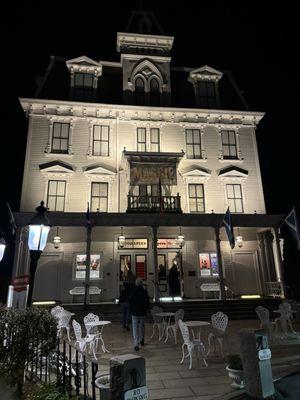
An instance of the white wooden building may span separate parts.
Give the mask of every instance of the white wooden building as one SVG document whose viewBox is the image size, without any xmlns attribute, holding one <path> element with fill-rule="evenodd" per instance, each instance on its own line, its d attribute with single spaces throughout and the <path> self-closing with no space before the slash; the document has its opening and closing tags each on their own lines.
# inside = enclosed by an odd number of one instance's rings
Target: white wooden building
<svg viewBox="0 0 300 400">
<path fill-rule="evenodd" d="M 174 38 L 169 36 L 117 33 L 117 50 L 120 54 L 120 62 L 93 60 L 84 55 L 70 60 L 53 57 L 34 98 L 21 98 L 20 102 L 29 121 L 20 214 L 15 215 L 19 227 L 15 257 L 14 276 L 28 272 L 27 225 L 36 207 L 42 199 L 49 210 L 48 216 L 52 226 L 47 245 L 39 261 L 33 298 L 40 300 L 72 301 L 71 289 L 84 284 L 86 238 L 85 215 L 89 201 L 93 223 L 91 275 L 92 285 L 101 289 L 101 301 L 111 301 L 118 297 L 125 263 L 130 264 L 134 273 L 143 278 L 149 294 L 153 295 L 154 281 L 158 281 L 161 297 L 169 294 L 167 275 L 175 258 L 179 262 L 181 277 L 181 295 L 192 299 L 210 296 L 201 289 L 202 283 L 225 283 L 231 296 L 253 294 L 268 295 L 270 285 L 280 285 L 282 277 L 280 248 L 277 227 L 280 216 L 266 215 L 256 139 L 256 127 L 265 114 L 248 110 L 229 73 L 200 64 L 194 68 L 172 66 L 171 50 Z M 229 205 L 232 214 L 236 237 L 243 237 L 231 250 L 221 221 Z M 52 240 L 58 232 L 62 242 L 56 247 Z M 126 239 L 121 248 L 118 239 L 122 232 Z M 180 232 L 184 237 L 184 247 L 177 239 Z M 221 242 L 218 253 L 219 233 Z"/>
</svg>

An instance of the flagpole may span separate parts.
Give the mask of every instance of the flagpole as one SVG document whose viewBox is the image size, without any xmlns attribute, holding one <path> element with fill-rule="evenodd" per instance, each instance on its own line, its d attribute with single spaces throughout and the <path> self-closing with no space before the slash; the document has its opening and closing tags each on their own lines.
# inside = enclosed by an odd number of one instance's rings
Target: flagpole
<svg viewBox="0 0 300 400">
<path fill-rule="evenodd" d="M 90 272 L 91 252 L 91 243 L 92 225 L 89 219 L 89 202 L 88 205 L 88 210 L 87 217 L 88 219 L 86 229 L 86 263 L 85 284 L 84 305 L 84 309 L 85 311 L 89 304 L 89 296 L 90 276 Z"/>
<path fill-rule="evenodd" d="M 216 245 L 218 264 L 219 274 L 220 288 L 221 300 L 226 300 L 225 284 L 224 279 L 223 264 L 222 260 L 220 242 L 221 242 L 220 237 L 220 228 L 219 226 L 215 226 L 215 235 Z"/>
</svg>

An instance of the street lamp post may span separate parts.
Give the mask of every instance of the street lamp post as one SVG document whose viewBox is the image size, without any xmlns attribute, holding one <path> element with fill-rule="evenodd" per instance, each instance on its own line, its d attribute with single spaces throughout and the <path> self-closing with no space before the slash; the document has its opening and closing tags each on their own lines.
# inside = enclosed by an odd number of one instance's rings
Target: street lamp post
<svg viewBox="0 0 300 400">
<path fill-rule="evenodd" d="M 0 237 L 0 262 L 3 258 L 6 246 L 6 242 L 2 235 Z"/>
<path fill-rule="evenodd" d="M 28 245 L 30 252 L 30 270 L 29 289 L 27 301 L 27 307 L 31 306 L 33 290 L 34 286 L 35 275 L 39 258 L 47 243 L 47 239 L 50 228 L 49 219 L 44 215 L 47 211 L 46 206 L 45 208 L 43 200 L 38 207 L 34 210 L 38 212 L 31 220 L 28 225 L 29 225 Z"/>
</svg>

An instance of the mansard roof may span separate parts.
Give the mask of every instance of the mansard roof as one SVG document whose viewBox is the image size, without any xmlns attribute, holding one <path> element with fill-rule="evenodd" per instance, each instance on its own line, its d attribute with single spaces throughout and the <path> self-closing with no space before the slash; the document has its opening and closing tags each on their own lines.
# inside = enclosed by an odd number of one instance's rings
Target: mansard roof
<svg viewBox="0 0 300 400">
<path fill-rule="evenodd" d="M 40 85 L 34 97 L 43 99 L 60 100 L 72 100 L 70 97 L 70 72 L 67 67 L 66 61 L 74 62 L 83 58 L 81 57 L 75 58 L 71 60 L 67 60 L 61 57 L 53 57 L 44 78 L 40 79 Z M 126 104 L 123 97 L 123 76 L 122 67 L 119 62 L 112 62 L 102 61 L 97 64 L 102 65 L 102 74 L 98 79 L 97 93 L 94 99 L 87 102 L 91 102 L 109 104 Z M 190 73 L 198 70 L 194 68 L 176 67 L 171 67 L 171 107 L 193 108 L 197 108 L 193 85 L 189 80 Z M 218 81 L 220 105 L 213 108 L 241 111 L 249 110 L 230 73 L 226 71 L 222 71 L 223 77 Z M 27 97 L 33 96 L 31 94 Z"/>
</svg>

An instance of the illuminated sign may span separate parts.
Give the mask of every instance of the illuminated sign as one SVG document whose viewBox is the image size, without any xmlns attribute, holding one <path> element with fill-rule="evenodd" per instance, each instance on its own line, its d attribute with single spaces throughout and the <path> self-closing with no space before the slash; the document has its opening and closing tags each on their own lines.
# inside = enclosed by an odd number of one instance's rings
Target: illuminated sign
<svg viewBox="0 0 300 400">
<path fill-rule="evenodd" d="M 126 238 L 124 242 L 124 246 L 123 244 L 122 247 L 118 246 L 120 250 L 121 249 L 147 249 L 148 247 L 148 239 L 146 238 Z"/>
</svg>

